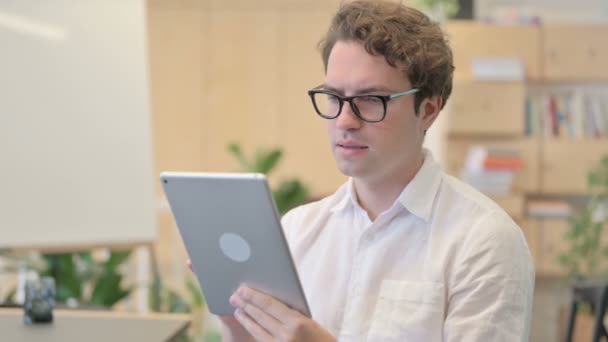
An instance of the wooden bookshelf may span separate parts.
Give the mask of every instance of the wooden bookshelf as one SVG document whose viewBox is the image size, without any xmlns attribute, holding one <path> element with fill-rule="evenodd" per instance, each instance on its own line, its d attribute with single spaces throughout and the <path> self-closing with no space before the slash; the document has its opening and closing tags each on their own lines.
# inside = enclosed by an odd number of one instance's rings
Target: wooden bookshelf
<svg viewBox="0 0 608 342">
<path fill-rule="evenodd" d="M 608 86 L 608 70 L 599 64 L 608 59 L 608 47 L 600 43 L 608 34 L 608 25 L 585 25 L 581 24 L 542 26 L 500 26 L 474 22 L 455 21 L 445 25 L 454 51 L 456 71 L 453 95 L 448 104 L 448 114 L 447 171 L 458 176 L 463 167 L 470 146 L 478 145 L 519 151 L 524 164 L 523 169 L 516 174 L 511 194 L 495 199 L 521 226 L 535 261 L 538 276 L 560 276 L 564 272 L 556 260 L 568 245 L 563 236 L 568 229 L 567 219 L 536 219 L 527 216 L 526 205 L 528 198 L 585 195 L 587 172 L 608 150 L 608 140 L 605 133 L 603 138 L 582 138 L 552 137 L 535 121 L 536 129 L 531 132 L 528 126 L 530 120 L 540 120 L 536 117 L 526 116 L 526 100 L 532 86 L 537 88 L 562 82 L 586 82 L 588 87 Z M 524 64 L 527 79 L 519 81 L 487 81 L 475 80 L 471 72 L 471 63 L 477 58 L 489 58 L 494 57 L 517 58 Z"/>
<path fill-rule="evenodd" d="M 540 162 L 542 171 L 542 177 L 540 177 L 540 192 L 548 194 L 583 194 L 586 190 L 587 171 L 596 164 L 604 154 L 608 154 L 608 139 L 579 139 L 557 138 L 549 138 L 543 140 L 541 158 Z"/>
<path fill-rule="evenodd" d="M 454 86 L 452 97 L 448 103 L 452 109 L 448 118 L 450 133 L 454 135 L 467 135 L 471 134 L 489 136 L 516 137 L 521 135 L 525 126 L 524 116 L 519 114 L 524 109 L 525 95 L 525 82 L 495 82 L 464 80 L 456 80 Z"/>
<path fill-rule="evenodd" d="M 323 82 L 323 67 L 315 45 L 328 27 L 309 23 L 327 23 L 341 1 L 294 1 L 264 0 L 254 5 L 249 1 L 190 1 L 150 0 L 147 6 L 152 104 L 154 115 L 154 127 L 156 170 L 238 171 L 238 162 L 225 151 L 229 141 L 241 142 L 249 154 L 258 146 L 281 146 L 286 156 L 274 177 L 298 177 L 311 186 L 316 197 L 333 192 L 345 179 L 336 168 L 327 143 L 324 122 L 315 115 L 305 91 Z M 447 171 L 457 176 L 462 168 L 469 147 L 477 144 L 520 151 L 525 167 L 516 174 L 512 194 L 496 199 L 522 226 L 535 256 L 545 253 L 531 239 L 542 240 L 551 233 L 540 234 L 543 225 L 525 216 L 525 203 L 530 195 L 578 194 L 583 193 L 586 169 L 608 149 L 606 140 L 572 140 L 526 135 L 525 100 L 531 85 L 569 81 L 608 82 L 608 69 L 601 63 L 608 59 L 608 47 L 603 43 L 608 33 L 608 25 L 500 26 L 468 21 L 452 21 L 445 25 L 454 54 L 456 68 L 453 94 L 443 115 L 448 116 Z M 519 58 L 523 63 L 528 79 L 521 81 L 482 82 L 472 79 L 471 62 L 478 57 L 498 57 Z M 177 236 L 169 222 L 162 220 L 161 232 L 167 232 L 168 241 L 174 241 Z M 163 250 L 169 260 L 181 245 L 176 243 Z M 242 31 L 243 24 L 251 29 Z"/>
<path fill-rule="evenodd" d="M 599 24 L 579 25 L 563 25 L 549 25 L 541 28 L 542 44 L 542 59 L 543 79 L 563 81 L 568 80 L 585 80 L 604 81 L 608 79 L 608 69 L 605 64 L 608 59 L 608 47 L 605 43 L 608 35 L 608 26 Z"/>
</svg>

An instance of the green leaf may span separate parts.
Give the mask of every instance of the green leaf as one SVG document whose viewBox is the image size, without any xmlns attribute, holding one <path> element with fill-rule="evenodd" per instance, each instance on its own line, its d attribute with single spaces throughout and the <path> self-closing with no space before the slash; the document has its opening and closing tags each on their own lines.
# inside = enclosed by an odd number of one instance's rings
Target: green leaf
<svg viewBox="0 0 608 342">
<path fill-rule="evenodd" d="M 7 293 L 5 297 L 2 301 L 2 303 L 8 304 L 12 304 L 15 303 L 17 289 L 14 287 Z"/>
<path fill-rule="evenodd" d="M 211 332 L 205 336 L 204 342 L 221 342 L 222 340 L 222 338 L 220 334 L 216 332 Z"/>
<path fill-rule="evenodd" d="M 597 258 L 590 258 L 589 260 L 588 258 L 587 270 L 588 274 L 595 274 L 598 266 L 598 262 Z"/>
<path fill-rule="evenodd" d="M 96 266 L 95 261 L 94 261 L 90 252 L 81 252 L 76 254 L 77 260 L 77 265 L 81 265 L 82 269 L 78 269 L 79 274 L 78 275 L 80 279 L 81 283 L 88 282 L 93 277 Z"/>
<path fill-rule="evenodd" d="M 571 257 L 567 254 L 562 254 L 558 256 L 558 261 L 562 266 L 566 266 L 570 264 L 571 262 Z"/>
<path fill-rule="evenodd" d="M 309 189 L 297 180 L 287 180 L 281 182 L 277 188 L 273 193 L 273 196 L 279 212 L 282 215 L 291 209 L 304 203 L 309 199 Z"/>
<path fill-rule="evenodd" d="M 240 146 L 238 143 L 233 142 L 228 145 L 228 150 L 231 154 L 235 156 L 237 160 L 240 164 L 241 169 L 244 171 L 250 171 L 252 168 L 252 166 L 248 161 L 244 155 Z"/>
<path fill-rule="evenodd" d="M 571 229 L 565 232 L 563 236 L 564 238 L 565 239 L 570 241 L 574 240 L 577 236 L 577 231 L 575 228 L 571 228 Z"/>
<path fill-rule="evenodd" d="M 149 297 L 149 305 L 150 309 L 154 312 L 161 312 L 161 301 L 163 282 L 162 284 L 162 279 L 159 274 L 155 273 L 152 283 L 150 286 Z"/>
<path fill-rule="evenodd" d="M 117 303 L 121 301 L 127 297 L 132 293 L 133 289 L 134 288 L 130 287 L 126 289 L 122 289 L 119 291 L 111 298 L 109 300 L 107 303 L 107 307 L 111 307 L 116 303 Z"/>
<path fill-rule="evenodd" d="M 122 289 L 121 287 L 122 275 L 117 273 L 106 271 L 99 277 L 94 285 L 93 291 L 90 299 L 89 304 L 110 307 L 130 294 L 131 289 Z"/>
<path fill-rule="evenodd" d="M 74 259 L 74 254 L 70 253 L 65 253 L 61 254 L 53 254 L 43 255 L 43 257 L 47 262 L 47 270 L 49 271 L 43 273 L 43 276 L 49 276 L 55 279 L 57 297 L 56 298 L 59 303 L 65 303 L 68 299 L 73 298 L 79 301 L 82 301 L 82 295 L 81 282 Z"/>
<path fill-rule="evenodd" d="M 592 188 L 600 183 L 600 177 L 596 171 L 590 171 L 588 174 L 587 179 L 587 183 L 589 188 Z"/>
<path fill-rule="evenodd" d="M 91 252 L 88 251 L 84 252 L 76 253 L 80 261 L 88 266 L 92 266 L 94 263 Z"/>
<path fill-rule="evenodd" d="M 59 303 L 65 304 L 69 299 L 73 298 L 77 300 L 80 299 L 72 293 L 67 287 L 58 285 L 57 287 L 56 285 L 56 301 Z"/>
<path fill-rule="evenodd" d="M 167 300 L 169 304 L 169 312 L 176 313 L 190 313 L 191 309 L 190 305 L 183 299 L 183 297 L 176 292 L 172 290 L 167 290 Z"/>
<path fill-rule="evenodd" d="M 132 250 L 128 250 L 124 251 L 112 251 L 109 258 L 106 262 L 105 265 L 105 269 L 108 271 L 113 271 L 120 265 L 128 259 L 131 254 Z"/>
<path fill-rule="evenodd" d="M 262 149 L 258 149 L 255 156 L 254 163 L 254 167 L 252 171 L 265 174 L 269 174 L 276 166 L 282 157 L 282 151 L 279 149 L 266 150 Z"/>
<path fill-rule="evenodd" d="M 252 162 L 248 162 L 243 153 L 239 145 L 235 143 L 228 144 L 228 149 L 241 163 L 243 171 L 267 174 L 271 173 L 276 167 L 282 158 L 283 154 L 282 150 L 278 148 L 270 149 L 258 148 L 255 153 Z M 283 180 L 273 192 L 273 197 L 277 206 L 278 211 L 282 215 L 289 210 L 306 202 L 309 197 L 309 190 L 305 185 L 297 180 Z"/>
<path fill-rule="evenodd" d="M 429 12 L 429 15 L 433 14 L 437 9 L 437 8 L 441 8 L 444 12 L 445 17 L 448 18 L 453 16 L 458 13 L 460 6 L 457 0 L 416 0 L 415 3 L 416 7 L 420 8 L 421 10 Z M 436 21 L 440 18 L 435 18 Z"/>
<path fill-rule="evenodd" d="M 190 294 L 192 305 L 195 308 L 203 308 L 205 305 L 205 300 L 199 287 L 192 277 L 190 277 L 186 279 L 186 287 L 188 291 Z"/>
<path fill-rule="evenodd" d="M 608 154 L 602 157 L 600 161 L 600 167 L 604 169 L 604 170 L 608 170 Z"/>
<path fill-rule="evenodd" d="M 179 336 L 174 337 L 171 341 L 176 342 L 196 342 L 196 340 L 191 336 L 185 335 L 187 334 L 182 334 Z"/>
</svg>

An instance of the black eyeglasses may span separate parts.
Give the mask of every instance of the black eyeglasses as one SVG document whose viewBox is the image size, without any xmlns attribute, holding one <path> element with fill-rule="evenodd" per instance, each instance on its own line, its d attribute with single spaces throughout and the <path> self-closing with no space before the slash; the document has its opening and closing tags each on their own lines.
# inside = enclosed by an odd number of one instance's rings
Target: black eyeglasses
<svg viewBox="0 0 608 342">
<path fill-rule="evenodd" d="M 340 115 L 345 101 L 349 103 L 356 116 L 363 121 L 368 122 L 379 122 L 385 119 L 387 108 L 387 103 L 391 100 L 418 92 L 418 88 L 412 89 L 404 92 L 388 95 L 367 95 L 367 94 L 344 97 L 320 88 L 323 86 L 319 86 L 308 91 L 308 94 L 318 115 L 326 119 L 335 119 Z"/>
</svg>

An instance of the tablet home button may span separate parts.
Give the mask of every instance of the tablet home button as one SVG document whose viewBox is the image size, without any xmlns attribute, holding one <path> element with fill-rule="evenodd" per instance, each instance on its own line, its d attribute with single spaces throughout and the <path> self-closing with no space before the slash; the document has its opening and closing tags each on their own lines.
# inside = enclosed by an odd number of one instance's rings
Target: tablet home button
<svg viewBox="0 0 608 342">
<path fill-rule="evenodd" d="M 230 259 L 237 262 L 244 262 L 249 259 L 251 254 L 251 250 L 249 245 L 246 240 L 239 235 L 231 233 L 225 233 L 220 236 L 219 242 L 220 248 L 224 254 L 226 256 Z"/>
</svg>

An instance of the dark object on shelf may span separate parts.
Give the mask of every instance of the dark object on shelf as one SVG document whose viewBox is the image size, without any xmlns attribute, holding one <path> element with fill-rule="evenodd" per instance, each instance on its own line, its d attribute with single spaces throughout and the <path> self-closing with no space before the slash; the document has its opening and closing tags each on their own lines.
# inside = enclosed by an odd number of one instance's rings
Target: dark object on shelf
<svg viewBox="0 0 608 342">
<path fill-rule="evenodd" d="M 578 282 L 572 288 L 572 302 L 569 314 L 566 335 L 566 342 L 572 342 L 576 316 L 579 304 L 587 304 L 591 306 L 591 310 L 595 318 L 595 322 L 593 332 L 593 342 L 599 342 L 602 336 L 608 338 L 608 334 L 603 324 L 604 316 L 606 311 L 606 307 L 608 299 L 608 283 L 604 282 Z"/>
<path fill-rule="evenodd" d="M 49 277 L 44 277 L 41 279 L 32 279 L 27 281 L 25 291 L 26 296 L 24 306 L 24 322 L 29 325 L 39 323 L 51 323 L 53 320 L 53 309 L 55 305 L 55 283 L 53 278 Z"/>
<path fill-rule="evenodd" d="M 459 9 L 457 13 L 455 14 L 454 19 L 461 19 L 472 20 L 474 16 L 474 1 L 472 0 L 460 0 L 458 1 L 459 5 Z"/>
</svg>

